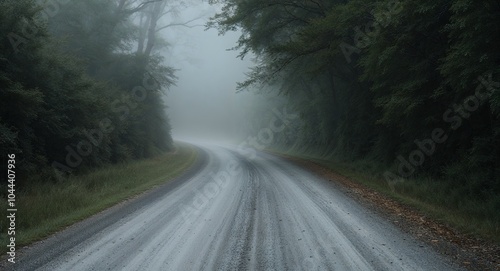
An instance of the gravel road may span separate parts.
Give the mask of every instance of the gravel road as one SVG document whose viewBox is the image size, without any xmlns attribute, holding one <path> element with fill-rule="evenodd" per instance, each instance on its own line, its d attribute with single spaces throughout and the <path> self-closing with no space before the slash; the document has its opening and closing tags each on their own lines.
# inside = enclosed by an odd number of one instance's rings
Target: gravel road
<svg viewBox="0 0 500 271">
<path fill-rule="evenodd" d="M 336 189 L 335 185 L 277 157 L 261 152 L 249 159 L 233 148 L 213 145 L 201 145 L 199 161 L 191 170 L 179 178 L 146 194 L 118 205 L 73 226 L 43 241 L 23 250 L 16 266 L 17 270 L 367 270 L 460 270 L 425 244 L 404 233 L 391 223 Z"/>
</svg>

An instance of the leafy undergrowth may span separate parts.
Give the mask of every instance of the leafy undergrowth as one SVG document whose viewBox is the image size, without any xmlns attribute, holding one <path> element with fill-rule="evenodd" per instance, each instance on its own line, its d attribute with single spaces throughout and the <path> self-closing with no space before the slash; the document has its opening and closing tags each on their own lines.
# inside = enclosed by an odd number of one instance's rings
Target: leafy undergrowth
<svg viewBox="0 0 500 271">
<path fill-rule="evenodd" d="M 375 174 L 368 172 L 359 172 L 345 164 L 332 162 L 322 161 L 321 164 L 368 186 L 403 203 L 414 207 L 423 212 L 427 215 L 456 229 L 462 232 L 476 236 L 495 243 L 500 243 L 500 199 L 500 195 L 474 193 L 469 186 L 454 182 L 453 180 L 435 180 L 431 178 L 425 178 L 407 179 L 394 185 L 392 189 L 381 175 L 381 173 Z"/>
<path fill-rule="evenodd" d="M 154 158 L 105 167 L 83 175 L 70 177 L 66 180 L 56 183 L 39 182 L 31 183 L 17 195 L 16 242 L 17 247 L 23 246 L 45 237 L 65 227 L 99 212 L 117 203 L 146 191 L 156 186 L 164 183 L 178 176 L 193 164 L 197 156 L 196 150 L 191 146 L 179 144 L 175 152 L 164 154 Z M 2 220 L 1 231 L 1 244 L 7 244 L 6 220 Z M 2 209 L 7 210 L 6 198 L 1 198 Z M 1 247 L 2 253 L 6 252 L 6 245 Z"/>
<path fill-rule="evenodd" d="M 483 191 L 477 191 L 473 185 L 474 181 L 461 182 L 454 180 L 438 180 L 426 177 L 407 179 L 392 186 L 383 178 L 384 166 L 372 161 L 340 161 L 333 159 L 318 158 L 312 154 L 304 155 L 297 153 L 272 150 L 273 152 L 308 161 L 313 162 L 348 178 L 401 203 L 415 208 L 424 214 L 461 232 L 487 241 L 497 245 L 500 244 L 500 201 L 500 195 Z"/>
</svg>

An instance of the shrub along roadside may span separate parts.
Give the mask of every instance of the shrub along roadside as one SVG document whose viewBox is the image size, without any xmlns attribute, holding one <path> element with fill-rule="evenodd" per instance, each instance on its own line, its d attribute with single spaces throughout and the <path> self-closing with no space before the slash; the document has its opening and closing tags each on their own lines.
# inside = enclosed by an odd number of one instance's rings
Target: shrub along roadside
<svg viewBox="0 0 500 271">
<path fill-rule="evenodd" d="M 20 247 L 41 239 L 67 226 L 99 212 L 115 204 L 173 179 L 178 176 L 192 165 L 196 159 L 197 153 L 193 146 L 177 143 L 175 152 L 164 154 L 153 158 L 100 168 L 92 172 L 78 176 L 73 176 L 67 181 L 55 183 L 40 182 L 31 183 L 17 194 L 16 247 Z M 7 244 L 7 221 L 3 218 L 1 226 L 1 235 L 0 239 L 2 244 Z M 7 198 L 1 197 L 0 201 L 2 210 L 7 210 Z M 6 247 L 2 245 L 1 253 L 6 253 Z"/>
<path fill-rule="evenodd" d="M 457 182 L 456 180 L 436 179 L 428 177 L 421 177 L 400 182 L 392 186 L 384 179 L 383 174 L 386 167 L 377 162 L 366 160 L 360 161 L 341 161 L 331 158 L 327 159 L 311 154 L 305 155 L 297 153 L 278 150 L 269 150 L 273 153 L 300 160 L 313 162 L 321 166 L 350 179 L 401 203 L 414 208 L 420 212 L 463 233 L 477 237 L 495 244 L 500 244 L 500 200 L 500 195 L 480 193 L 474 184 L 481 181 L 469 180 L 466 184 Z"/>
</svg>

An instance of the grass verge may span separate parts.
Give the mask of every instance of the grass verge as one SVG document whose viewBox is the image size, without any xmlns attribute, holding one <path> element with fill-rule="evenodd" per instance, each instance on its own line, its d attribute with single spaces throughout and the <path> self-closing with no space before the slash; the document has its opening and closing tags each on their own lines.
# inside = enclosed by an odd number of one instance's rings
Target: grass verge
<svg viewBox="0 0 500 271">
<path fill-rule="evenodd" d="M 178 143 L 176 153 L 168 153 L 154 158 L 105 167 L 84 175 L 74 176 L 63 182 L 55 183 L 32 183 L 17 194 L 16 206 L 18 210 L 16 220 L 16 247 L 20 247 L 41 239 L 66 227 L 116 204 L 126 199 L 139 194 L 175 178 L 189 168 L 196 161 L 197 153 L 193 146 Z M 7 245 L 7 221 L 2 218 L 1 243 Z M 1 208 L 7 210 L 6 198 L 1 198 Z M 3 254 L 7 251 L 4 245 L 0 249 Z"/>
<path fill-rule="evenodd" d="M 312 162 L 348 178 L 352 181 L 359 183 L 392 199 L 416 209 L 423 214 L 460 232 L 475 238 L 479 238 L 496 245 L 500 244 L 500 196 L 486 193 L 479 194 L 469 185 L 450 180 L 437 180 L 430 178 L 424 178 L 408 179 L 395 185 L 392 190 L 382 175 L 384 167 L 372 161 L 345 162 L 328 159 L 322 159 L 309 155 L 272 150 L 272 152 L 305 161 Z"/>
</svg>

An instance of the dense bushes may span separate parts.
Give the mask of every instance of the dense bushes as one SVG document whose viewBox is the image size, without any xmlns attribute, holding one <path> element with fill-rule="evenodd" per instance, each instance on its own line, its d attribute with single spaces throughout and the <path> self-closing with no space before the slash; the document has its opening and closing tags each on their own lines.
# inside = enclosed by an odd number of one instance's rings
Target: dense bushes
<svg viewBox="0 0 500 271">
<path fill-rule="evenodd" d="M 284 137 L 274 139 L 276 144 L 299 147 L 303 150 L 323 150 L 328 147 L 330 157 L 346 160 L 369 159 L 384 163 L 394 176 L 406 178 L 418 175 L 429 175 L 435 178 L 458 180 L 457 184 L 478 186 L 482 188 L 477 196 L 500 192 L 500 117 L 499 113 L 500 63 L 500 6 L 497 1 L 447 0 L 432 1 L 362 0 L 338 1 L 253 0 L 239 1 L 213 1 L 224 4 L 222 11 L 212 19 L 208 26 L 217 28 L 223 33 L 239 27 L 243 32 L 237 47 L 244 55 L 249 52 L 256 54 L 259 61 L 247 81 L 240 84 L 242 89 L 252 85 L 280 85 L 275 90 L 285 94 L 289 102 L 301 116 L 300 123 L 294 142 Z M 416 142 L 432 138 L 434 132 L 445 138 L 426 154 Z M 414 170 L 398 170 L 407 162 Z"/>
<path fill-rule="evenodd" d="M 134 40 L 134 25 L 127 14 L 115 15 L 116 3 L 105 1 L 76 1 L 58 4 L 57 11 L 51 13 L 36 5 L 34 0 L 0 1 L 0 87 L 0 147 L 2 154 L 15 153 L 18 158 L 18 180 L 24 180 L 28 177 L 50 179 L 55 177 L 53 168 L 57 168 L 59 172 L 76 172 L 110 163 L 115 163 L 133 159 L 149 157 L 172 149 L 169 125 L 162 100 L 163 90 L 172 84 L 175 79 L 172 69 L 163 65 L 160 57 L 137 54 L 127 49 Z M 114 27 L 103 28 L 102 18 L 115 13 Z M 72 16 L 72 24 L 59 24 L 68 16 Z M 97 5 L 100 13 L 92 13 L 84 9 L 96 9 Z M 97 34 L 90 29 L 101 29 Z"/>
</svg>

